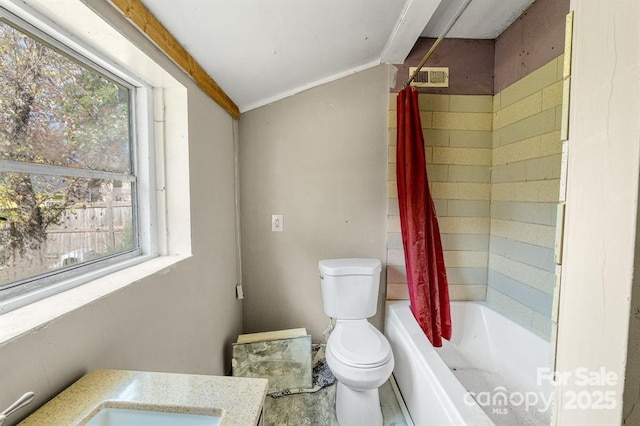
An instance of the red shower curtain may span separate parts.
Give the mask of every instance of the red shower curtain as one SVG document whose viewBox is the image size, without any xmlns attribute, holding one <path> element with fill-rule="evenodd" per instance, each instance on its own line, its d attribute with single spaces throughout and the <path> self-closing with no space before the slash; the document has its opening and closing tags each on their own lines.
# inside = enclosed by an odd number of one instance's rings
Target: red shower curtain
<svg viewBox="0 0 640 426">
<path fill-rule="evenodd" d="M 421 327 L 433 345 L 437 347 L 442 346 L 442 338 L 449 340 L 451 336 L 451 325 L 448 286 L 440 235 L 435 209 L 429 190 L 426 166 L 424 143 L 419 113 L 418 94 L 416 88 L 406 87 L 398 94 L 397 103 L 397 181 L 400 217 L 411 309 Z"/>
</svg>

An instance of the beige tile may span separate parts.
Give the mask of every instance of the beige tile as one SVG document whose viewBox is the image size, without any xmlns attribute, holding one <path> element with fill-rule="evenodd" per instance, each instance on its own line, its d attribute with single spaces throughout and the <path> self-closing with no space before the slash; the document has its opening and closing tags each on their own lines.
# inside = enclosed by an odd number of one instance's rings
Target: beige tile
<svg viewBox="0 0 640 426">
<path fill-rule="evenodd" d="M 388 181 L 387 186 L 388 199 L 389 198 L 398 198 L 397 183 L 395 180 L 393 181 Z"/>
<path fill-rule="evenodd" d="M 388 163 L 388 181 L 396 181 L 396 163 Z"/>
<path fill-rule="evenodd" d="M 454 267 L 475 267 L 486 268 L 488 263 L 488 255 L 486 251 L 443 251 L 446 266 L 451 268 Z"/>
<path fill-rule="evenodd" d="M 555 125 L 554 129 L 557 130 L 561 130 L 562 126 L 562 113 L 563 113 L 562 109 L 562 105 L 560 105 L 555 107 Z"/>
<path fill-rule="evenodd" d="M 387 218 L 387 232 L 401 232 L 400 219 L 400 217 L 396 215 L 389 215 Z"/>
<path fill-rule="evenodd" d="M 409 300 L 408 286 L 406 282 L 404 283 L 387 283 L 387 289 L 386 300 Z"/>
<path fill-rule="evenodd" d="M 492 146 L 494 149 L 500 146 L 501 144 L 501 142 L 500 131 L 493 131 L 492 134 Z"/>
<path fill-rule="evenodd" d="M 490 218 L 470 217 L 440 217 L 438 219 L 440 231 L 443 234 L 488 234 L 490 227 Z"/>
<path fill-rule="evenodd" d="M 563 54 L 559 56 L 556 60 L 557 60 L 557 80 L 562 80 L 564 77 L 564 59 L 565 57 L 564 52 Z"/>
<path fill-rule="evenodd" d="M 493 105 L 492 112 L 494 112 L 494 113 L 498 111 L 502 108 L 501 105 L 501 95 L 500 93 L 493 95 Z"/>
<path fill-rule="evenodd" d="M 419 106 L 419 111 L 427 111 L 431 112 L 436 111 L 449 111 L 449 95 L 427 94 L 419 94 L 418 98 Z"/>
<path fill-rule="evenodd" d="M 548 294 L 552 294 L 554 286 L 554 274 L 550 272 L 495 254 L 490 254 L 489 259 L 489 268 L 501 274 L 526 284 Z"/>
<path fill-rule="evenodd" d="M 491 149 L 476 148 L 457 148 L 435 147 L 433 149 L 433 162 L 436 164 L 471 165 L 491 165 L 492 161 L 491 154 L 492 154 Z"/>
<path fill-rule="evenodd" d="M 541 112 L 542 98 L 542 92 L 538 91 L 529 96 L 514 103 L 502 109 L 494 114 L 494 118 L 493 129 L 499 129 L 528 117 L 529 117 Z"/>
<path fill-rule="evenodd" d="M 387 283 L 406 283 L 407 281 L 406 274 L 406 270 L 404 266 L 392 265 L 388 265 L 386 269 L 387 269 Z"/>
<path fill-rule="evenodd" d="M 449 296 L 450 300 L 455 301 L 484 301 L 486 297 L 486 285 L 454 285 L 449 285 Z"/>
<path fill-rule="evenodd" d="M 389 96 L 389 110 L 392 111 L 396 111 L 397 109 L 397 98 L 398 94 L 396 93 L 390 93 Z"/>
<path fill-rule="evenodd" d="M 470 148 L 483 148 L 492 149 L 492 138 L 493 132 L 489 131 L 459 130 L 452 130 L 450 131 L 446 131 L 450 133 L 449 146 L 453 147 Z"/>
<path fill-rule="evenodd" d="M 533 72 L 504 89 L 501 93 L 501 108 L 504 108 L 554 83 L 558 80 L 557 75 L 557 70 L 558 64 L 556 58 Z"/>
<path fill-rule="evenodd" d="M 388 114 L 388 127 L 391 128 L 397 128 L 397 119 L 396 112 L 394 111 L 390 111 Z"/>
<path fill-rule="evenodd" d="M 530 244 L 549 248 L 553 248 L 555 241 L 555 227 L 551 226 L 542 225 L 519 222 L 496 219 L 491 219 L 491 235 L 497 236 Z"/>
<path fill-rule="evenodd" d="M 559 179 L 552 179 L 550 180 L 544 180 L 521 182 L 501 183 L 493 184 L 492 187 L 491 197 L 492 201 L 509 201 L 516 202 L 520 201 L 537 202 L 557 202 L 559 197 Z"/>
<path fill-rule="evenodd" d="M 502 146 L 493 150 L 493 166 L 521 161 L 529 159 L 541 157 L 541 136 L 537 136 L 532 138 Z"/>
<path fill-rule="evenodd" d="M 540 155 L 545 156 L 558 154 L 562 152 L 562 142 L 560 136 L 560 131 L 555 131 L 542 135 L 540 138 Z"/>
<path fill-rule="evenodd" d="M 437 129 L 460 130 L 492 130 L 492 113 L 473 113 L 451 112 L 433 112 L 433 128 Z"/>
<path fill-rule="evenodd" d="M 423 129 L 432 128 L 433 126 L 433 114 L 432 112 L 428 112 L 420 111 L 419 116 L 420 114 L 421 126 Z"/>
<path fill-rule="evenodd" d="M 489 95 L 451 95 L 450 100 L 449 111 L 454 112 L 493 112 L 493 96 Z"/>
<path fill-rule="evenodd" d="M 450 142 L 450 130 L 427 129 L 423 128 L 423 137 L 426 146 L 430 146 L 432 147 L 439 146 L 444 147 L 449 146 Z"/>
<path fill-rule="evenodd" d="M 514 142 L 523 140 L 534 136 L 538 136 L 555 130 L 556 117 L 555 110 L 552 108 L 531 116 L 500 129 L 493 133 L 500 132 L 498 144 L 493 147 L 508 144 Z"/>
<path fill-rule="evenodd" d="M 433 150 L 436 148 L 426 147 L 425 150 L 425 159 L 428 164 L 434 163 L 433 162 Z"/>
<path fill-rule="evenodd" d="M 563 90 L 563 81 L 558 81 L 542 90 L 542 110 L 550 108 L 555 107 L 562 104 Z"/>
<path fill-rule="evenodd" d="M 397 149 L 397 147 L 395 146 L 389 146 L 388 149 L 388 162 L 391 163 L 396 163 Z"/>
<path fill-rule="evenodd" d="M 397 145 L 397 129 L 395 128 L 390 128 L 388 131 L 388 143 L 390 146 L 394 146 Z"/>
<path fill-rule="evenodd" d="M 405 264 L 404 252 L 403 250 L 399 250 L 389 249 L 391 250 L 387 250 L 387 265 L 404 266 Z"/>
<path fill-rule="evenodd" d="M 476 183 L 454 182 L 433 182 L 432 187 L 432 196 L 434 199 L 451 200 L 490 200 L 491 196 L 491 183 Z"/>
</svg>

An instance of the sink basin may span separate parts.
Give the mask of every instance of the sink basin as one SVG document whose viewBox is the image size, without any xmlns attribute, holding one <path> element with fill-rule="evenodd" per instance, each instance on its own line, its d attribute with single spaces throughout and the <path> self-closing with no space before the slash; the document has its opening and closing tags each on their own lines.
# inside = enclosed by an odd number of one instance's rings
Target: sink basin
<svg viewBox="0 0 640 426">
<path fill-rule="evenodd" d="M 215 426 L 220 424 L 221 417 L 212 415 L 202 415 L 155 411 L 147 410 L 104 407 L 86 423 L 86 426 L 170 426 L 178 425 L 183 426 Z"/>
</svg>

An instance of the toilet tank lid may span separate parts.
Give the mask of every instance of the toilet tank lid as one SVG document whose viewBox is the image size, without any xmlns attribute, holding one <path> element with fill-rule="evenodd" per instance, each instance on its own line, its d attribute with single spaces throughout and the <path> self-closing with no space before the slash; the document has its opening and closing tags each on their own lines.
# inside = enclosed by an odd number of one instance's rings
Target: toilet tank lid
<svg viewBox="0 0 640 426">
<path fill-rule="evenodd" d="M 335 276 L 336 275 L 373 275 L 381 271 L 381 263 L 379 259 L 371 258 L 342 258 L 338 259 L 327 259 L 319 261 L 319 269 L 322 274 Z"/>
</svg>

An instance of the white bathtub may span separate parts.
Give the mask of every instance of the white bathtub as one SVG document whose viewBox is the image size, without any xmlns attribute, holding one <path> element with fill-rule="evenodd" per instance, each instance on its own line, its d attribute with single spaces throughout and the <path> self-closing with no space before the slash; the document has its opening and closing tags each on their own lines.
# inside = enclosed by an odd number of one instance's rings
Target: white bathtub
<svg viewBox="0 0 640 426">
<path fill-rule="evenodd" d="M 394 376 L 415 425 L 546 425 L 550 424 L 551 390 L 550 380 L 546 380 L 550 371 L 551 356 L 549 343 L 481 303 L 471 302 L 451 302 L 453 333 L 452 340 L 444 343 L 443 348 L 434 348 L 419 327 L 410 310 L 408 301 L 392 301 L 387 303 L 385 333 L 391 344 L 395 359 Z"/>
</svg>

